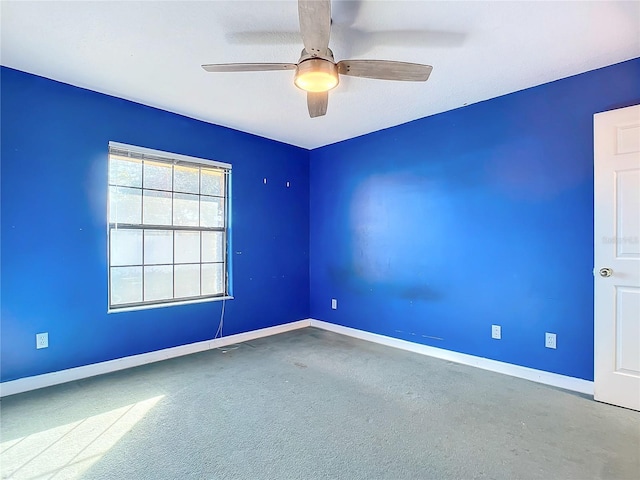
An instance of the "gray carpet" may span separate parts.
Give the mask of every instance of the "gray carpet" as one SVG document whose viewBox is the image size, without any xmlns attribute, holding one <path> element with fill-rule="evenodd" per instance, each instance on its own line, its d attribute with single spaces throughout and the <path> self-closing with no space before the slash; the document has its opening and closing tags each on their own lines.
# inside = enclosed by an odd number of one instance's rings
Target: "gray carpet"
<svg viewBox="0 0 640 480">
<path fill-rule="evenodd" d="M 637 478 L 640 473 L 640 413 L 595 402 L 590 397 L 309 328 L 242 344 L 235 349 L 211 351 L 9 397 L 1 401 L 2 478 L 171 479 L 465 479 L 470 478 L 543 479 Z"/>
</svg>

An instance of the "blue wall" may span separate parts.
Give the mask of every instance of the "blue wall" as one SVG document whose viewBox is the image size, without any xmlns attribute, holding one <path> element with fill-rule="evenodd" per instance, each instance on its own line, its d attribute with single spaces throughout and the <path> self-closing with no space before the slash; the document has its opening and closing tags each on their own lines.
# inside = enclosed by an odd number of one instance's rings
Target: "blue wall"
<svg viewBox="0 0 640 480">
<path fill-rule="evenodd" d="M 5 381 L 213 338 L 220 318 L 221 302 L 112 314 L 107 314 L 106 219 L 107 149 L 109 140 L 231 163 L 233 167 L 233 248 L 234 300 L 226 302 L 225 335 L 257 329 L 309 317 L 308 255 L 309 237 L 308 151 L 299 148 L 52 81 L 3 67 L 1 71 L 1 175 L 1 283 L 1 381 Z M 35 350 L 35 333 L 49 331 L 49 349 Z"/>
<path fill-rule="evenodd" d="M 593 147 L 592 114 L 640 102 L 640 59 L 636 59 L 317 149 L 310 153 L 310 253 L 311 317 L 401 339 L 580 378 L 593 380 Z M 544 348 L 544 332 L 557 332 L 557 351 Z M 502 325 L 502 341 L 491 340 L 491 324 Z M 331 298 L 338 299 L 338 310 L 331 310 Z"/>
<path fill-rule="evenodd" d="M 220 302 L 107 315 L 106 216 L 107 146 L 109 140 L 233 163 L 233 266 L 235 299 L 226 303 L 225 335 L 311 317 L 419 343 L 591 380 L 593 376 L 593 193 L 592 114 L 640 102 L 640 58 L 307 152 L 298 148 L 5 68 L 1 69 L 1 249 L 1 381 L 14 379 L 209 339 L 215 333 L 220 315 Z M 50 348 L 35 350 L 35 333 L 49 331 Z M 544 331 L 558 333 L 558 350 L 544 349 Z M 490 339 L 490 324 L 502 324 L 503 340 Z M 330 298 L 338 298 L 338 310 L 330 310 Z"/>
</svg>

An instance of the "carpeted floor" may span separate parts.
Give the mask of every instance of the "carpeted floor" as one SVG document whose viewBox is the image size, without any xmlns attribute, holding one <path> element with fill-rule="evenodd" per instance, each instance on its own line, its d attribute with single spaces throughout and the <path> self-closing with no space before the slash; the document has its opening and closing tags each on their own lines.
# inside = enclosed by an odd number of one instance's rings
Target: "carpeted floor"
<svg viewBox="0 0 640 480">
<path fill-rule="evenodd" d="M 469 479 L 473 478 L 522 479 L 638 478 L 640 474 L 640 413 L 599 403 L 579 394 L 309 328 L 242 344 L 233 349 L 211 351 L 5 398 L 1 402 L 2 478 L 175 479 Z"/>
</svg>

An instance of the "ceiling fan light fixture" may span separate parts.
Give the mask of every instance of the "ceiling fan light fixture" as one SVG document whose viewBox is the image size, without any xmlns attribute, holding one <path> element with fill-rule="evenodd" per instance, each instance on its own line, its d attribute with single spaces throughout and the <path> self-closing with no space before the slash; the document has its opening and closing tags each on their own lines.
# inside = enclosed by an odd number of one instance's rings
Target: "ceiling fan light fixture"
<svg viewBox="0 0 640 480">
<path fill-rule="evenodd" d="M 329 44 L 332 20 L 331 15 L 331 0 L 298 0 L 298 14 L 303 47 L 298 63 L 249 63 L 211 64 L 201 65 L 206 72 L 253 72 L 287 70 L 295 70 L 294 81 L 296 87 L 306 92 L 308 112 L 311 118 L 323 116 L 327 111 L 329 91 L 339 85 L 339 75 L 385 80 L 404 81 L 427 81 L 433 66 L 406 62 L 379 60 L 342 60 L 336 63 Z"/>
<path fill-rule="evenodd" d="M 336 87 L 339 83 L 338 70 L 336 64 L 328 60 L 320 59 L 311 59 L 301 62 L 297 67 L 294 82 L 297 87 L 308 92 L 326 92 Z"/>
</svg>

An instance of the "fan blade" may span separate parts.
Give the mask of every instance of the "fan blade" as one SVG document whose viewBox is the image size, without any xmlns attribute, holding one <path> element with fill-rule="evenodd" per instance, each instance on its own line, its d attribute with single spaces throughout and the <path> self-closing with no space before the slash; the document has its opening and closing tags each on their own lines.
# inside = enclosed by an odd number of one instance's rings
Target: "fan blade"
<svg viewBox="0 0 640 480">
<path fill-rule="evenodd" d="M 311 118 L 325 115 L 327 110 L 328 100 L 328 92 L 307 92 L 307 101 L 309 114 Z"/>
<path fill-rule="evenodd" d="M 337 63 L 339 73 L 343 75 L 370 78 L 374 79 L 408 81 L 426 81 L 434 67 L 427 65 L 403 62 L 378 60 L 344 60 Z"/>
<path fill-rule="evenodd" d="M 230 63 L 228 64 L 214 64 L 202 65 L 203 69 L 208 72 L 242 72 L 263 71 L 292 70 L 296 68 L 297 64 L 285 63 Z"/>
<path fill-rule="evenodd" d="M 299 0 L 298 5 L 300 28 L 302 38 L 305 49 L 311 56 L 326 55 L 329 43 L 331 22 L 331 11 L 330 0 Z"/>
</svg>

